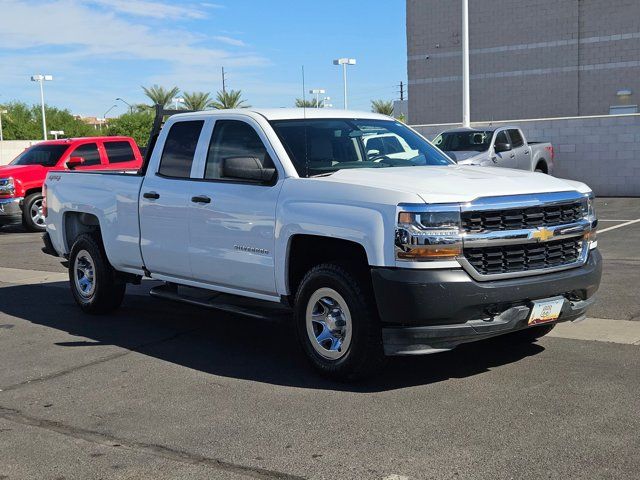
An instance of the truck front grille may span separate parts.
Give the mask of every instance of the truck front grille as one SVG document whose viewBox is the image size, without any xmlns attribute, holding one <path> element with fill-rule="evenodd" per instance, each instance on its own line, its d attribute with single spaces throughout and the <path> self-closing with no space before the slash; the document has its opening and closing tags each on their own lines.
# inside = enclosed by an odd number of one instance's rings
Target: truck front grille
<svg viewBox="0 0 640 480">
<path fill-rule="evenodd" d="M 568 265 L 576 263 L 580 258 L 583 246 L 583 241 L 581 237 L 572 238 L 541 243 L 496 246 L 464 249 L 464 256 L 475 270 L 482 275 L 488 275 L 517 272 L 524 272 L 532 270 L 544 269 Z"/>
<path fill-rule="evenodd" d="M 553 226 L 572 223 L 584 217 L 586 213 L 586 204 L 584 200 L 563 204 L 551 204 L 522 208 L 512 208 L 496 210 L 476 211 L 462 211 L 462 225 L 465 232 L 474 233 L 493 231 L 524 229 Z"/>
</svg>

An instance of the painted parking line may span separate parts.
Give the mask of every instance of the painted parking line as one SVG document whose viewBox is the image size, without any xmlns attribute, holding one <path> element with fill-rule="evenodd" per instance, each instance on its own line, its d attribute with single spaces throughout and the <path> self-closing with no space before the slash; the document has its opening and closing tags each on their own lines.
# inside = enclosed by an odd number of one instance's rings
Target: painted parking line
<svg viewBox="0 0 640 480">
<path fill-rule="evenodd" d="M 631 220 L 621 224 L 612 226 L 601 230 L 598 230 L 598 234 L 605 233 L 605 232 L 620 228 L 634 224 L 640 222 L 640 218 L 635 220 Z"/>
<path fill-rule="evenodd" d="M 617 320 L 594 318 L 588 318 L 579 322 L 566 322 L 557 324 L 555 328 L 547 335 L 551 337 L 579 340 L 594 341 L 633 345 L 640 345 L 640 321 Z"/>
</svg>

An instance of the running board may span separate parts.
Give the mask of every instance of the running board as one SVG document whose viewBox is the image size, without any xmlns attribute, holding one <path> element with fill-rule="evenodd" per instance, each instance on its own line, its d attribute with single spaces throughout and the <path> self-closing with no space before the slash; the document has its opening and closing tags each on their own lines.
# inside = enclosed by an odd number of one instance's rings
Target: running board
<svg viewBox="0 0 640 480">
<path fill-rule="evenodd" d="M 278 320 L 291 317 L 292 312 L 290 308 L 282 304 L 261 300 L 233 295 L 192 287 L 169 284 L 165 284 L 151 288 L 150 292 L 151 296 L 168 300 L 186 303 L 194 305 L 263 320 Z"/>
</svg>

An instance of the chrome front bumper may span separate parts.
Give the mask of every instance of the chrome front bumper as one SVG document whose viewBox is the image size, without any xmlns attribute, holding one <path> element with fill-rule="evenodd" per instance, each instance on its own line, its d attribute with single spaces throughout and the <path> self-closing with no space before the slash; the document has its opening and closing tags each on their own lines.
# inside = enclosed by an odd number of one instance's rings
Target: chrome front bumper
<svg viewBox="0 0 640 480">
<path fill-rule="evenodd" d="M 4 225 L 20 223 L 22 220 L 22 211 L 21 207 L 23 199 L 22 197 L 16 197 L 14 198 L 10 198 L 0 199 L 0 225 Z"/>
</svg>

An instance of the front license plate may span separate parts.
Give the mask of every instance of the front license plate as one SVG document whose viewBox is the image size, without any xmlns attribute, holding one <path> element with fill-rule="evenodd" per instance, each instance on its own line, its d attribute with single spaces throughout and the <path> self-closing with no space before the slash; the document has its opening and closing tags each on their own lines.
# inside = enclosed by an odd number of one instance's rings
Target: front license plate
<svg viewBox="0 0 640 480">
<path fill-rule="evenodd" d="M 563 297 L 555 297 L 553 298 L 534 301 L 530 316 L 528 322 L 529 325 L 535 325 L 554 321 L 559 317 L 565 300 Z"/>
</svg>

